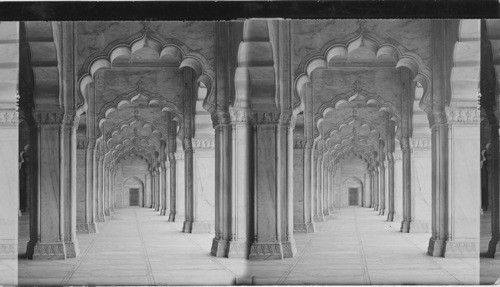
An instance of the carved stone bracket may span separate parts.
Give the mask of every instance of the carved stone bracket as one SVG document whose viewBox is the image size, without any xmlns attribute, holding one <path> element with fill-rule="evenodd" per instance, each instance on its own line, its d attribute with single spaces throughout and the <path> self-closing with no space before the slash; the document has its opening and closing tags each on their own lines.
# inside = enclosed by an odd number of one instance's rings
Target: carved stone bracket
<svg viewBox="0 0 500 287">
<path fill-rule="evenodd" d="M 221 124 L 227 124 L 229 123 L 231 119 L 229 113 L 223 112 L 217 112 L 212 114 L 211 113 L 211 117 L 213 125 L 214 128 Z"/>
</svg>

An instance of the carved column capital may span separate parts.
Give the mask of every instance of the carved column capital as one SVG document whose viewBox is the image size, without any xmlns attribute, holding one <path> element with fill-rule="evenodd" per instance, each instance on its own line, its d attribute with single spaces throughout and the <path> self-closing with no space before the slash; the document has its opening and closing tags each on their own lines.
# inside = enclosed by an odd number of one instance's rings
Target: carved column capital
<svg viewBox="0 0 500 287">
<path fill-rule="evenodd" d="M 402 138 L 400 142 L 401 148 L 401 150 L 410 150 L 411 146 L 410 147 L 410 142 L 408 138 Z"/>
<path fill-rule="evenodd" d="M 280 113 L 274 112 L 255 112 L 251 115 L 253 115 L 253 123 L 256 125 L 273 125 L 277 124 L 281 122 L 281 117 Z M 285 116 L 285 120 L 284 118 L 283 121 L 287 121 Z"/>
<path fill-rule="evenodd" d="M 182 152 L 176 152 L 177 153 L 174 153 L 176 161 L 177 160 L 184 160 L 185 154 Z"/>
<path fill-rule="evenodd" d="M 295 140 L 294 143 L 294 147 L 292 148 L 297 149 L 305 149 L 306 147 L 306 145 L 307 141 L 303 139 L 299 139 L 301 140 Z"/>
<path fill-rule="evenodd" d="M 227 112 L 216 112 L 211 114 L 211 117 L 213 125 L 214 128 L 222 124 L 226 124 L 230 123 L 231 119 L 229 113 Z"/>
<path fill-rule="evenodd" d="M 229 110 L 229 115 L 231 123 L 248 123 L 251 119 L 251 115 L 247 109 L 233 109 L 233 108 Z"/>
<path fill-rule="evenodd" d="M 63 113 L 64 112 L 59 110 L 55 110 L 39 111 L 35 110 L 33 113 L 33 117 L 37 125 L 59 125 L 64 124 L 68 122 L 68 116 Z"/>
<path fill-rule="evenodd" d="M 89 140 L 81 140 L 77 142 L 77 149 L 88 149 L 89 145 Z"/>
<path fill-rule="evenodd" d="M 192 140 L 191 138 L 184 138 L 183 141 L 183 146 L 185 150 L 191 150 L 193 149 Z"/>
</svg>

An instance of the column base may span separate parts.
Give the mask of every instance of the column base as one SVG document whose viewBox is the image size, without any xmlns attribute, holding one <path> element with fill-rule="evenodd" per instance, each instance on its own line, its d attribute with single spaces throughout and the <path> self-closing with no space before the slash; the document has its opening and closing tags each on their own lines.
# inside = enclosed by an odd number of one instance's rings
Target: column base
<svg viewBox="0 0 500 287">
<path fill-rule="evenodd" d="M 160 212 L 160 216 L 165 216 L 166 214 L 166 210 L 165 209 L 161 209 Z"/>
<path fill-rule="evenodd" d="M 186 220 L 183 223 L 183 225 L 182 232 L 187 233 L 191 233 L 192 227 L 192 221 Z"/>
<path fill-rule="evenodd" d="M 111 214 L 109 210 L 105 210 L 105 213 L 104 211 L 105 216 L 111 216 Z"/>
<path fill-rule="evenodd" d="M 313 218 L 314 222 L 324 222 L 324 217 L 323 213 L 320 213 L 315 215 L 314 216 Z"/>
<path fill-rule="evenodd" d="M 429 244 L 427 254 L 434 257 L 442 257 L 443 255 L 445 241 L 443 240 L 434 239 L 432 236 L 429 241 Z"/>
<path fill-rule="evenodd" d="M 175 222 L 176 214 L 176 212 L 170 212 L 169 215 L 168 222 Z"/>
<path fill-rule="evenodd" d="M 286 241 L 284 242 L 258 243 L 253 243 L 250 249 L 249 260 L 279 260 L 287 258 L 292 258 L 296 252 L 295 241 Z"/>
<path fill-rule="evenodd" d="M 409 232 L 412 233 L 431 233 L 432 231 L 432 224 L 430 220 L 429 221 L 423 220 L 413 220 L 412 222 L 411 220 Z"/>
<path fill-rule="evenodd" d="M 294 224 L 294 233 L 315 233 L 316 231 L 315 225 L 314 222 L 311 222 L 307 223 L 300 223 Z"/>
<path fill-rule="evenodd" d="M 215 230 L 215 222 L 213 221 L 196 221 L 192 223 L 191 233 L 213 233 Z"/>
<path fill-rule="evenodd" d="M 66 258 L 76 258 L 79 254 L 80 253 L 78 241 L 74 240 L 75 241 L 66 241 L 65 244 L 66 254 Z"/>
<path fill-rule="evenodd" d="M 373 206 L 374 211 L 378 211 L 378 205 L 376 204 L 374 205 Z"/>
<path fill-rule="evenodd" d="M 240 258 L 248 259 L 249 247 L 247 242 L 237 241 L 229 241 L 221 239 L 214 238 L 212 243 L 211 254 L 216 257 Z"/>
<path fill-rule="evenodd" d="M 88 233 L 86 234 L 91 233 L 89 230 L 89 224 L 87 223 L 77 223 L 76 228 L 77 233 L 85 233 L 83 234 Z"/>
<path fill-rule="evenodd" d="M 381 207 L 380 209 L 379 207 L 379 215 L 384 215 L 385 211 L 385 208 Z"/>
<path fill-rule="evenodd" d="M 66 250 L 66 246 L 63 242 L 45 243 L 41 243 L 37 242 L 33 247 L 33 251 L 32 258 L 34 260 L 63 260 L 67 258 Z"/>
<path fill-rule="evenodd" d="M 0 260 L 3 259 L 16 259 L 17 261 L 18 255 L 18 247 L 17 240 L 0 240 Z"/>
<path fill-rule="evenodd" d="M 96 218 L 96 222 L 101 222 L 99 223 L 106 222 L 106 219 L 104 214 L 97 214 Z"/>
<path fill-rule="evenodd" d="M 394 213 L 393 211 L 389 211 L 387 215 L 387 221 L 393 222 L 394 220 Z"/>
<path fill-rule="evenodd" d="M 324 211 L 323 209 L 323 215 L 325 216 L 329 216 L 330 214 L 330 213 L 329 209 L 325 209 Z"/>
<path fill-rule="evenodd" d="M 401 223 L 400 233 L 401 232 L 405 233 L 409 233 L 410 231 L 411 222 L 409 221 L 405 221 L 404 219 Z"/>
<path fill-rule="evenodd" d="M 157 206 L 155 206 L 155 211 L 160 211 L 160 208 Z"/>
<path fill-rule="evenodd" d="M 450 240 L 445 242 L 444 251 L 443 257 L 450 258 L 479 258 L 479 240 L 475 241 L 476 240 L 462 240 Z"/>
<path fill-rule="evenodd" d="M 495 239 L 493 238 L 489 240 L 488 250 L 485 255 L 488 258 L 494 258 L 500 256 L 500 244 L 499 239 Z"/>
</svg>

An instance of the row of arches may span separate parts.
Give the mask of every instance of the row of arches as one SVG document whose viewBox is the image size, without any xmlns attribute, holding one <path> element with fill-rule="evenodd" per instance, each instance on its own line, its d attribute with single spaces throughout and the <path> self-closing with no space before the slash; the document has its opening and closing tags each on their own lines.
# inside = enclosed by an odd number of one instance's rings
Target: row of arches
<svg viewBox="0 0 500 287">
<path fill-rule="evenodd" d="M 362 25 L 354 34 L 328 42 L 302 59 L 293 72 L 287 59 L 293 52 L 290 21 L 255 19 L 237 23 L 216 23 L 215 50 L 224 51 L 231 37 L 239 37 L 239 47 L 221 54 L 214 69 L 202 55 L 179 42 L 145 29 L 88 57 L 76 75 L 68 72 L 75 69 L 67 59 L 78 56 L 64 48 L 75 36 L 71 23 L 21 24 L 21 51 L 29 56 L 22 64 L 21 78 L 26 87 L 21 93 L 21 109 L 28 127 L 27 136 L 37 163 L 50 163 L 50 168 L 41 170 L 36 163 L 31 168 L 30 185 L 44 187 L 32 194 L 30 252 L 34 258 L 64 258 L 77 256 L 75 216 L 78 212 L 75 202 L 80 194 L 84 195 L 82 224 L 91 226 L 111 215 L 118 202 L 131 201 L 130 190 L 138 188 L 140 205 L 153 208 L 170 221 L 178 220 L 179 205 L 183 205 L 184 232 L 214 232 L 212 251 L 213 256 L 241 256 L 251 259 L 284 259 L 295 255 L 294 231 L 315 232 L 314 223 L 323 220 L 333 208 L 349 205 L 352 189 L 352 204 L 373 208 L 390 221 L 401 221 L 401 232 L 411 232 L 418 222 L 413 198 L 427 203 L 426 223 L 431 234 L 429 254 L 435 256 L 473 256 L 477 251 L 476 236 L 462 231 L 472 226 L 477 210 L 467 205 L 476 199 L 466 191 L 475 188 L 475 179 L 469 176 L 465 185 L 461 186 L 462 175 L 476 166 L 464 166 L 470 159 L 462 156 L 464 135 L 475 140 L 476 102 L 478 75 L 478 59 L 472 57 L 479 41 L 477 21 L 432 21 L 430 48 L 443 63 L 435 60 L 432 67 L 418 55 L 392 40 L 383 39 Z M 141 169 L 129 173 L 135 180 L 124 180 L 124 169 L 132 157 Z M 38 68 L 51 71 L 60 66 L 61 71 L 48 80 L 37 74 Z M 39 59 L 39 45 L 52 49 L 47 59 Z M 36 214 L 53 208 L 49 222 Z M 76 98 L 67 89 L 67 82 L 78 86 Z M 422 180 L 425 195 L 417 193 L 416 180 Z M 54 190 L 58 191 L 59 206 L 54 205 Z M 467 148 L 476 149 L 474 141 L 467 141 Z M 442 35 L 456 32 L 452 41 Z M 85 180 L 77 180 L 78 171 L 85 175 Z M 118 189 L 116 182 L 120 176 L 123 184 Z M 49 174 L 58 174 L 58 180 L 53 181 Z M 51 138 L 62 139 L 55 145 Z M 422 176 L 429 169 L 432 176 Z M 34 37 L 42 32 L 47 37 Z"/>
</svg>

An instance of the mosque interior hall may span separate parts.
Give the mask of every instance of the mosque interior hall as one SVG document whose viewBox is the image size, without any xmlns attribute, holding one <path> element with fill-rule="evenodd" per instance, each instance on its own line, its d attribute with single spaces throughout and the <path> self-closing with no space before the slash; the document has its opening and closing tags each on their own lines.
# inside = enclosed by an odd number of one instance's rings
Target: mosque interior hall
<svg viewBox="0 0 500 287">
<path fill-rule="evenodd" d="M 493 284 L 500 273 L 499 148 L 496 73 L 499 61 L 500 23 L 496 20 L 429 20 L 425 19 L 363 20 L 352 19 L 316 20 L 249 19 L 217 22 L 188 21 L 114 22 L 0 22 L 0 171 L 8 176 L 0 179 L 0 187 L 14 191 L 0 213 L 0 222 L 9 224 L 8 213 L 16 220 L 0 238 L 0 281 L 23 285 L 228 285 L 380 284 Z"/>
</svg>

